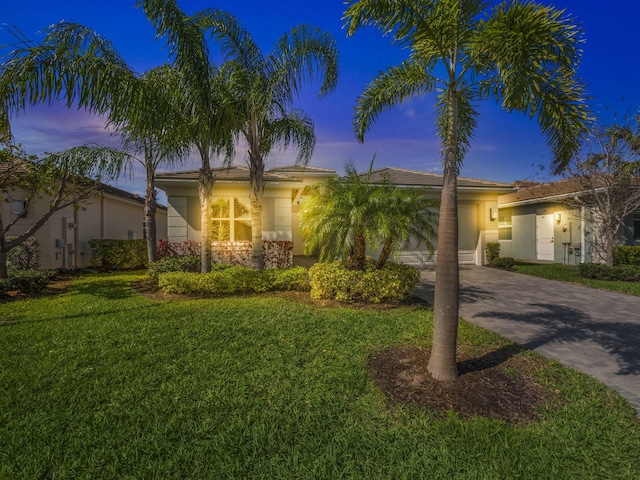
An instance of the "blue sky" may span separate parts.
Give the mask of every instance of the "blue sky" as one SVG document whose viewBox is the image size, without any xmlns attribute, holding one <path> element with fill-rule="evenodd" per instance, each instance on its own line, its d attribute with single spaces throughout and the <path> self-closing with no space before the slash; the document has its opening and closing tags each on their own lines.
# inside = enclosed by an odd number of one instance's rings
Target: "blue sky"
<svg viewBox="0 0 640 480">
<path fill-rule="evenodd" d="M 398 63 L 406 57 L 406 51 L 392 45 L 374 29 L 362 30 L 352 37 L 346 37 L 341 18 L 345 7 L 342 0 L 307 1 L 291 0 L 186 0 L 179 3 L 188 14 L 207 8 L 218 8 L 234 14 L 250 32 L 265 54 L 269 52 L 278 38 L 293 26 L 305 23 L 316 25 L 332 33 L 336 38 L 340 52 L 340 76 L 337 91 L 318 100 L 318 83 L 306 85 L 297 104 L 314 119 L 317 143 L 311 165 L 341 170 L 347 160 L 353 161 L 360 170 L 366 169 L 375 154 L 375 167 L 393 166 L 441 173 L 440 148 L 434 125 L 434 97 L 415 98 L 394 109 L 384 112 L 360 145 L 356 142 L 351 124 L 353 109 L 357 97 L 378 72 Z M 640 47 L 640 30 L 636 27 L 640 14 L 640 0 L 540 0 L 567 11 L 585 30 L 584 55 L 579 75 L 588 86 L 592 108 L 600 123 L 607 124 L 640 110 L 640 65 L 638 51 Z M 42 38 L 37 32 L 49 25 L 62 20 L 75 21 L 92 28 L 110 40 L 132 68 L 141 73 L 167 61 L 167 51 L 163 42 L 154 40 L 154 30 L 140 9 L 134 8 L 135 0 L 112 0 L 108 2 L 92 0 L 23 0 L 6 3 L 0 14 L 0 45 L 4 45 L 2 55 L 7 54 L 14 39 L 6 28 L 12 25 L 36 41 Z M 508 182 L 518 179 L 548 180 L 548 172 L 539 168 L 550 164 L 549 149 L 536 124 L 520 115 L 505 113 L 491 103 L 481 105 L 479 125 L 461 171 L 462 176 Z M 54 105 L 32 108 L 11 120 L 14 137 L 30 153 L 53 151 L 76 145 L 90 143 L 116 144 L 118 140 L 110 137 L 101 118 Z M 274 152 L 267 162 L 267 167 L 293 164 L 295 151 Z M 140 176 L 120 180 L 116 185 L 136 193 L 144 192 L 144 182 Z M 235 164 L 245 164 L 241 151 L 236 157 Z M 197 168 L 197 162 L 186 163 L 183 168 Z"/>
</svg>

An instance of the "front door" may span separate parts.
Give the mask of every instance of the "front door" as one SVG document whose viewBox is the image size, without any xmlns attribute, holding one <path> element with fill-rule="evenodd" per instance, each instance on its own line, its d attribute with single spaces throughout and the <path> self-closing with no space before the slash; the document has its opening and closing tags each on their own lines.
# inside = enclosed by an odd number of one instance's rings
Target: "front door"
<svg viewBox="0 0 640 480">
<path fill-rule="evenodd" d="M 539 260 L 554 261 L 554 233 L 553 214 L 549 214 L 545 215 L 536 215 L 536 231 L 537 259 Z"/>
</svg>

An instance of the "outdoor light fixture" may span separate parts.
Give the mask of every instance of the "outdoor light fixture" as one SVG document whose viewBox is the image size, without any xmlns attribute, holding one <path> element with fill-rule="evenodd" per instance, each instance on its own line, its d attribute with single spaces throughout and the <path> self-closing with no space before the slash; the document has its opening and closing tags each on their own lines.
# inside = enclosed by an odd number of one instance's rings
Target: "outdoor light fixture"
<svg viewBox="0 0 640 480">
<path fill-rule="evenodd" d="M 498 210 L 493 208 L 490 208 L 490 220 L 493 221 L 497 219 L 498 219 Z"/>
<path fill-rule="evenodd" d="M 555 220 L 557 224 L 558 222 L 558 225 L 561 221 L 561 215 L 560 213 L 556 213 L 555 216 Z"/>
</svg>

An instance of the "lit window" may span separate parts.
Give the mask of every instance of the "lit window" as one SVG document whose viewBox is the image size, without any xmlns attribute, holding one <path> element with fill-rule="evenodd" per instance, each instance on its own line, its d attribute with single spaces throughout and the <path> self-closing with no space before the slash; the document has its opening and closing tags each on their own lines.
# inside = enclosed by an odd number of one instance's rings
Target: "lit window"
<svg viewBox="0 0 640 480">
<path fill-rule="evenodd" d="M 212 237 L 213 241 L 250 241 L 252 236 L 251 231 L 251 216 L 250 201 L 248 197 L 213 197 L 211 210 L 212 214 Z"/>
<path fill-rule="evenodd" d="M 504 213 L 500 212 L 499 217 L 499 225 L 498 236 L 499 240 L 512 240 L 512 218 L 510 213 Z"/>
</svg>

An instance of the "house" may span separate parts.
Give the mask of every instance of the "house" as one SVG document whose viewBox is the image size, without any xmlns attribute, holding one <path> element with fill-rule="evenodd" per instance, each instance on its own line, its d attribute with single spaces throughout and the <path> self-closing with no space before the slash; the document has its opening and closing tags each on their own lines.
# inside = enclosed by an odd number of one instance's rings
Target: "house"
<svg viewBox="0 0 640 480">
<path fill-rule="evenodd" d="M 68 207 L 54 213 L 34 235 L 39 247 L 41 267 L 45 269 L 88 267 L 92 265 L 91 252 L 89 245 L 90 239 L 144 239 L 144 199 L 138 195 L 104 184 L 99 184 L 99 195 L 86 200 L 79 209 Z M 2 218 L 12 222 L 16 217 L 22 216 L 9 232 L 9 236 L 15 236 L 23 232 L 48 210 L 48 199 L 42 199 L 31 205 L 23 217 L 23 204 L 21 193 L 13 190 L 10 194 L 10 201 L 1 201 Z M 156 217 L 158 239 L 166 239 L 167 208 L 163 206 L 158 206 Z"/>
<path fill-rule="evenodd" d="M 525 260 L 542 261 L 575 265 L 580 263 L 602 261 L 602 255 L 599 251 L 603 242 L 597 238 L 597 220 L 589 207 L 577 207 L 574 200 L 585 194 L 584 187 L 574 178 L 549 183 L 520 185 L 515 192 L 502 194 L 499 198 L 499 239 L 501 255 Z M 625 218 L 626 227 L 615 241 L 621 245 L 640 245 L 640 211 Z"/>
<path fill-rule="evenodd" d="M 270 169 L 264 173 L 263 238 L 267 240 L 293 240 L 293 256 L 303 255 L 302 247 L 303 241 L 298 224 L 299 204 L 304 201 L 306 188 L 310 185 L 336 175 L 336 171 L 312 166 L 291 166 Z M 458 182 L 460 237 L 460 262 L 464 264 L 484 264 L 484 244 L 498 240 L 498 195 L 514 190 L 507 184 L 459 177 Z M 251 223 L 249 205 L 249 169 L 245 167 L 214 168 L 214 177 L 212 219 L 216 225 L 225 224 L 225 238 L 232 242 L 251 240 Z M 170 242 L 200 241 L 200 205 L 198 193 L 198 171 L 164 172 L 156 175 L 156 185 L 166 192 L 168 200 L 168 237 Z M 439 198 L 443 180 L 442 175 L 396 168 L 383 168 L 372 171 L 370 179 L 374 183 L 387 176 L 394 184 L 407 188 L 430 186 L 434 196 Z M 408 245 L 399 253 L 399 261 L 418 266 L 434 263 L 435 259 L 424 246 Z M 216 207 L 218 201 L 224 208 Z"/>
</svg>

